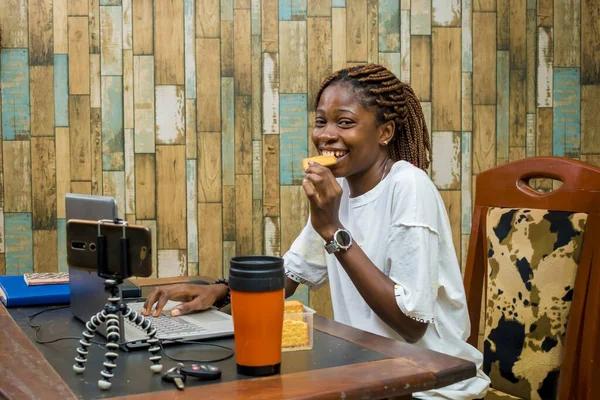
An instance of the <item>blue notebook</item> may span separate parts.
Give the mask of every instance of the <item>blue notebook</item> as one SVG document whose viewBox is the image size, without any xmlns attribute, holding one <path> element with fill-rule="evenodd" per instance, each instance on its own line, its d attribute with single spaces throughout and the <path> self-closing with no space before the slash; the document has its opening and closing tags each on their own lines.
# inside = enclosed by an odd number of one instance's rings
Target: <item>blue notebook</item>
<svg viewBox="0 0 600 400">
<path fill-rule="evenodd" d="M 70 300 L 70 291 L 69 284 L 60 284 L 44 285 L 28 286 L 21 275 L 15 276 L 0 276 L 0 299 L 6 307 L 12 307 L 42 305 L 69 304 Z"/>
</svg>

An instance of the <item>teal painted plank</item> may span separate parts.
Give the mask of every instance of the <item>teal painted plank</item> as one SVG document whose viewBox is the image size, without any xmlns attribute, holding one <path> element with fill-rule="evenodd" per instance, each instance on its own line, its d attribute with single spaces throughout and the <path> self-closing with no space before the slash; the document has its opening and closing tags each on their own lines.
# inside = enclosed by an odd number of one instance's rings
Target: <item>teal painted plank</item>
<svg viewBox="0 0 600 400">
<path fill-rule="evenodd" d="M 285 185 L 300 185 L 305 175 L 301 166 L 301 160 L 308 155 L 307 94 L 280 94 L 280 184 Z"/>
<path fill-rule="evenodd" d="M 400 53 L 379 53 L 379 63 L 384 66 L 393 73 L 396 77 L 400 78 L 402 73 L 401 66 L 401 57 Z"/>
<path fill-rule="evenodd" d="M 473 70 L 472 38 L 472 0 L 462 0 L 462 62 L 462 66 L 463 72 L 472 72 Z"/>
<path fill-rule="evenodd" d="M 0 75 L 2 107 L 2 136 L 4 140 L 17 140 L 28 139 L 30 136 L 30 97 L 29 84 L 28 49 L 2 49 L 0 52 Z"/>
<path fill-rule="evenodd" d="M 185 97 L 191 99 L 196 99 L 196 71 L 195 48 L 195 0 L 185 0 L 184 7 L 184 35 L 185 57 Z"/>
<path fill-rule="evenodd" d="M 467 131 L 463 131 L 461 137 L 461 204 L 461 226 L 462 234 L 469 234 L 471 229 L 472 209 L 472 186 L 471 182 L 472 176 L 472 132 Z"/>
<path fill-rule="evenodd" d="M 496 117 L 496 151 L 497 159 L 503 159 L 508 160 L 509 156 L 509 101 L 510 79 L 510 73 L 509 68 L 510 56 L 508 51 L 497 51 L 497 77 L 496 81 L 497 89 L 496 93 L 497 98 Z"/>
<path fill-rule="evenodd" d="M 332 0 L 332 7 L 334 7 L 341 8 L 346 7 L 346 0 Z"/>
<path fill-rule="evenodd" d="M 68 127 L 68 62 L 66 54 L 54 54 L 54 82 L 55 104 L 55 126 L 60 127 Z"/>
<path fill-rule="evenodd" d="M 301 302 L 302 303 L 307 306 L 311 306 L 309 304 L 309 290 L 307 286 L 303 284 L 302 284 L 297 287 L 297 288 L 293 296 L 290 297 L 285 300 L 287 301 L 296 300 Z"/>
<path fill-rule="evenodd" d="M 234 78 L 230 77 L 225 77 L 221 79 L 222 135 L 222 159 L 223 185 L 235 185 L 235 150 L 234 111 L 235 107 L 234 102 Z"/>
<path fill-rule="evenodd" d="M 222 0 L 220 1 L 221 11 L 221 20 L 224 21 L 233 21 L 233 0 Z"/>
<path fill-rule="evenodd" d="M 307 20 L 307 0 L 279 0 L 279 20 L 282 21 L 303 20 Z"/>
<path fill-rule="evenodd" d="M 123 95 L 122 76 L 102 76 L 101 81 L 102 123 L 103 161 L 103 171 L 124 171 L 124 137 L 123 104 Z"/>
<path fill-rule="evenodd" d="M 186 182 L 187 216 L 187 261 L 190 263 L 198 263 L 198 238 L 197 215 L 197 181 L 196 177 L 197 171 L 197 164 L 195 159 L 186 160 Z"/>
<path fill-rule="evenodd" d="M 431 35 L 431 0 L 411 0 L 411 35 Z"/>
<path fill-rule="evenodd" d="M 553 83 L 553 155 L 565 157 L 579 157 L 580 151 L 580 123 L 581 119 L 580 110 L 580 68 L 554 68 Z"/>
<path fill-rule="evenodd" d="M 400 2 L 397 0 L 379 0 L 379 52 L 400 52 Z"/>
<path fill-rule="evenodd" d="M 66 218 L 58 218 L 57 221 L 57 243 L 58 265 L 58 272 L 68 272 L 67 256 L 66 233 Z"/>
<path fill-rule="evenodd" d="M 32 224 L 32 217 L 31 213 L 5 213 L 5 230 L 6 238 L 5 242 L 6 258 L 6 271 L 7 275 L 19 275 L 28 272 L 33 272 L 33 247 Z"/>
</svg>

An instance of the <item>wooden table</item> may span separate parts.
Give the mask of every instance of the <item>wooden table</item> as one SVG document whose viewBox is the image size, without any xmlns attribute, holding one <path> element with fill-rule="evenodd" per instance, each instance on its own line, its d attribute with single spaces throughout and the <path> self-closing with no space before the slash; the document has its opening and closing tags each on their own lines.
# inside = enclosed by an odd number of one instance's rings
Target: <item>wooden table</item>
<svg viewBox="0 0 600 400">
<path fill-rule="evenodd" d="M 476 368 L 473 363 L 359 330 L 315 315 L 315 329 L 381 354 L 389 358 L 373 361 L 322 369 L 318 369 L 261 378 L 239 380 L 187 388 L 183 391 L 167 390 L 123 397 L 120 399 L 238 399 L 329 398 L 370 398 L 374 399 L 407 396 L 412 393 L 445 386 L 475 376 Z M 4 307 L 0 303 L 0 399 L 73 399 L 77 398 L 67 384 L 52 367 Z M 64 357 L 72 358 L 73 354 Z"/>
</svg>

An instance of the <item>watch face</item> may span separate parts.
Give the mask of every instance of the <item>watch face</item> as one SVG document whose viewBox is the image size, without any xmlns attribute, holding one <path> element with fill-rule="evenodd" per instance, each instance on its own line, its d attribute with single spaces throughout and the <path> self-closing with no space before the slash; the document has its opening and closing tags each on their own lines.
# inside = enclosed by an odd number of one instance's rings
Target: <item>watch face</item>
<svg viewBox="0 0 600 400">
<path fill-rule="evenodd" d="M 345 247 L 350 245 L 352 241 L 351 235 L 350 235 L 348 231 L 344 230 L 340 230 L 336 232 L 335 240 L 340 244 L 340 245 Z"/>
</svg>

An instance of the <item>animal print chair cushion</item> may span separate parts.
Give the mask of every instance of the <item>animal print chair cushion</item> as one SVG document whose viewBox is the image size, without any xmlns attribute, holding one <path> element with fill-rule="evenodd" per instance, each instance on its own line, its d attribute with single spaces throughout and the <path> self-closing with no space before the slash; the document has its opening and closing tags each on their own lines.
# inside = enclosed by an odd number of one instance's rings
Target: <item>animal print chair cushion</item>
<svg viewBox="0 0 600 400">
<path fill-rule="evenodd" d="M 525 399 L 542 399 L 555 398 L 557 387 L 567 322 L 572 298 L 576 272 L 580 257 L 587 214 L 533 209 L 489 208 L 487 216 L 488 273 L 483 370 L 490 378 L 492 387 L 505 393 Z"/>
</svg>

